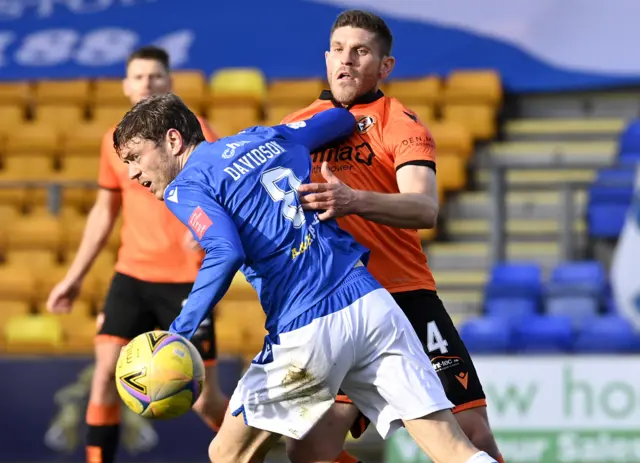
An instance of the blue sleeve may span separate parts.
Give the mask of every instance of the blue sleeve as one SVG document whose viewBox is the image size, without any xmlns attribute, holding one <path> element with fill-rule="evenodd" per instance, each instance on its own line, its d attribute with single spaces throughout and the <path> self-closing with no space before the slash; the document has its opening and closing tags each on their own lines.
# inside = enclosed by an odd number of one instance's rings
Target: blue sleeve
<svg viewBox="0 0 640 463">
<path fill-rule="evenodd" d="M 287 139 L 307 147 L 310 151 L 314 151 L 325 145 L 347 137 L 351 135 L 356 125 L 355 117 L 347 110 L 343 108 L 333 108 L 314 115 L 312 118 L 302 121 L 275 126 L 274 130 Z"/>
<path fill-rule="evenodd" d="M 185 305 L 170 327 L 169 331 L 191 339 L 202 321 L 226 293 L 236 273 L 244 262 L 245 256 L 235 224 L 226 212 L 204 188 L 193 183 L 173 182 L 165 193 L 165 203 L 172 213 L 186 225 L 205 252 L 201 267 Z"/>
</svg>

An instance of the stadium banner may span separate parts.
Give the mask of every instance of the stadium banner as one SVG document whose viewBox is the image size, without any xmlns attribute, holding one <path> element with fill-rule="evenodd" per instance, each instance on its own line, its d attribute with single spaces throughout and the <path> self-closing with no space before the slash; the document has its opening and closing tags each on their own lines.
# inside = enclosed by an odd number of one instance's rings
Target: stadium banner
<svg viewBox="0 0 640 463">
<path fill-rule="evenodd" d="M 610 273 L 611 288 L 613 296 L 620 313 L 630 321 L 638 332 L 640 332 L 640 277 L 637 270 L 637 257 L 640 253 L 640 165 L 636 172 L 634 190 L 634 197 L 625 217 L 625 221 L 614 251 Z"/>
<path fill-rule="evenodd" d="M 268 78 L 325 76 L 323 53 L 328 47 L 328 34 L 333 21 L 342 9 L 363 8 L 382 14 L 394 33 L 395 77 L 411 77 L 435 74 L 444 76 L 456 69 L 494 68 L 500 73 L 508 91 L 523 92 L 587 89 L 640 83 L 640 62 L 631 50 L 640 40 L 640 32 L 635 20 L 640 14 L 640 3 L 635 0 L 618 0 L 614 2 L 586 2 L 582 0 L 483 0 L 458 0 L 454 2 L 418 2 L 414 0 L 296 0 L 224 2 L 181 0 L 179 6 L 174 0 L 0 0 L 0 80 L 88 77 L 120 77 L 128 54 L 137 46 L 154 43 L 165 47 L 170 51 L 175 69 L 200 69 L 208 75 L 221 67 L 253 66 L 261 68 Z"/>
<path fill-rule="evenodd" d="M 508 463 L 627 463 L 640 461 L 640 356 L 603 356 L 493 357 L 475 356 L 474 360 L 487 396 L 489 419 L 505 459 Z M 430 461 L 403 429 L 395 434 L 386 442 L 385 463 L 421 463 Z"/>
<path fill-rule="evenodd" d="M 5 379 L 0 382 L 0 395 L 3 399 L 0 426 L 2 430 L 0 461 L 9 463 L 54 461 L 61 462 L 85 462 L 85 415 L 93 366 L 92 359 L 75 357 L 65 358 L 37 357 L 33 358 L 0 358 L 0 369 Z M 207 461 L 208 445 L 214 434 L 193 412 L 173 420 L 153 422 L 135 415 L 123 406 L 119 461 L 141 463 L 176 461 L 183 462 Z M 242 363 L 238 360 L 219 359 L 218 364 L 218 374 L 222 389 L 227 394 L 231 394 L 242 373 Z"/>
</svg>

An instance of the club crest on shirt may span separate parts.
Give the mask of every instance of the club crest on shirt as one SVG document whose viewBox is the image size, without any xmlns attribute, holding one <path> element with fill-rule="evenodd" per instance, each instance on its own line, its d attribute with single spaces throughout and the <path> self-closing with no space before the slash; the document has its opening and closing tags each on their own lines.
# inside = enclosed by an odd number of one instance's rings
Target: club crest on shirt
<svg viewBox="0 0 640 463">
<path fill-rule="evenodd" d="M 357 123 L 357 129 L 358 133 L 363 134 L 367 133 L 375 124 L 376 122 L 375 118 L 372 116 L 362 116 L 358 118 Z"/>
</svg>

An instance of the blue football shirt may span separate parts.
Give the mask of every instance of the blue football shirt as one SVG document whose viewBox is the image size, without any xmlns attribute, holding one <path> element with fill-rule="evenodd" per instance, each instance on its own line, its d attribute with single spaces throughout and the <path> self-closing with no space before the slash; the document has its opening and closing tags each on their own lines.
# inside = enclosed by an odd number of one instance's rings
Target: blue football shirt
<svg viewBox="0 0 640 463">
<path fill-rule="evenodd" d="M 272 334 L 276 334 L 300 315 L 310 310 L 334 290 L 360 260 L 366 262 L 369 252 L 336 224 L 335 220 L 319 221 L 315 212 L 303 211 L 296 190 L 301 183 L 309 183 L 312 165 L 309 152 L 352 134 L 356 120 L 347 109 L 337 108 L 320 113 L 306 121 L 272 127 L 253 127 L 233 136 L 211 143 L 203 142 L 194 150 L 183 169 L 165 191 L 164 198 L 166 205 L 191 231 L 206 253 L 202 265 L 184 308 L 171 326 L 171 330 L 190 339 L 209 311 L 226 293 L 236 272 L 240 270 L 257 292 L 266 316 L 266 329 Z"/>
</svg>

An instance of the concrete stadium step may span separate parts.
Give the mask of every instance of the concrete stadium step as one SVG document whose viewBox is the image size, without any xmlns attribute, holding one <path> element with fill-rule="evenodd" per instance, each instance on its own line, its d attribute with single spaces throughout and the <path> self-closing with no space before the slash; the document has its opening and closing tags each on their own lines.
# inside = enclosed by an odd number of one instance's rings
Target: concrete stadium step
<svg viewBox="0 0 640 463">
<path fill-rule="evenodd" d="M 509 141 L 550 141 L 554 140 L 581 141 L 591 140 L 596 141 L 616 141 L 627 123 L 625 118 L 608 118 L 596 119 L 578 118 L 572 119 L 542 118 L 538 119 L 530 118 L 507 121 L 504 127 L 505 138 Z"/>
<path fill-rule="evenodd" d="M 586 117 L 597 118 L 628 118 L 637 117 L 640 113 L 640 95 L 636 92 L 619 92 L 587 92 L 559 94 L 536 94 L 521 96 L 516 100 L 516 111 L 520 117 L 529 118 L 582 118 Z"/>
<path fill-rule="evenodd" d="M 558 219 L 507 219 L 506 226 L 507 239 L 522 241 L 549 240 L 553 241 L 558 239 L 562 231 L 562 222 Z M 447 232 L 449 237 L 456 241 L 468 241 L 489 240 L 492 231 L 491 224 L 491 219 L 479 218 L 472 219 L 453 219 L 447 222 Z M 584 234 L 586 230 L 586 224 L 581 218 L 574 221 L 573 233 L 577 236 Z"/>
<path fill-rule="evenodd" d="M 454 271 L 463 269 L 477 271 L 490 269 L 492 265 L 489 242 L 442 243 L 435 242 L 428 245 L 426 249 L 430 267 L 436 272 Z M 529 261 L 538 263 L 544 269 L 549 269 L 557 264 L 560 254 L 560 246 L 558 242 L 537 241 L 533 242 L 508 242 L 506 252 L 508 261 Z"/>
<path fill-rule="evenodd" d="M 506 194 L 507 208 L 507 216 L 511 219 L 557 219 L 562 212 L 561 204 L 562 198 L 560 191 L 541 191 L 525 192 L 511 191 Z M 490 218 L 493 210 L 491 195 L 487 192 L 466 192 L 447 200 L 446 209 L 449 220 L 459 219 Z M 575 208 L 578 214 L 584 210 L 587 196 L 585 190 L 576 190 L 573 195 Z"/>
<path fill-rule="evenodd" d="M 438 287 L 449 291 L 453 291 L 457 289 L 474 288 L 484 285 L 486 277 L 486 272 L 483 270 L 467 270 L 469 269 L 451 270 L 453 271 L 434 269 L 433 274 L 434 278 Z"/>
<path fill-rule="evenodd" d="M 534 165 L 543 165 L 555 163 L 560 163 L 564 165 L 579 164 L 609 165 L 616 160 L 617 141 L 593 141 L 589 142 L 565 140 L 557 141 L 517 141 L 493 143 L 488 149 L 488 153 L 491 159 L 505 162 L 509 161 Z"/>
<path fill-rule="evenodd" d="M 438 294 L 448 312 L 452 318 L 456 326 L 460 326 L 463 321 L 470 316 L 477 315 L 482 307 L 483 295 L 483 288 L 479 288 L 463 290 L 455 290 L 441 289 L 438 286 Z M 437 280 L 435 285 L 438 285 Z"/>
<path fill-rule="evenodd" d="M 515 187 L 523 188 L 527 185 L 536 184 L 534 185 L 549 187 L 559 187 L 568 182 L 588 185 L 595 178 L 596 168 L 580 169 L 559 169 L 555 170 L 549 169 L 521 169 L 515 168 L 509 170 L 506 174 L 506 179 L 507 185 Z M 476 179 L 479 186 L 483 188 L 488 188 L 492 179 L 490 169 L 482 168 L 478 170 Z"/>
</svg>

